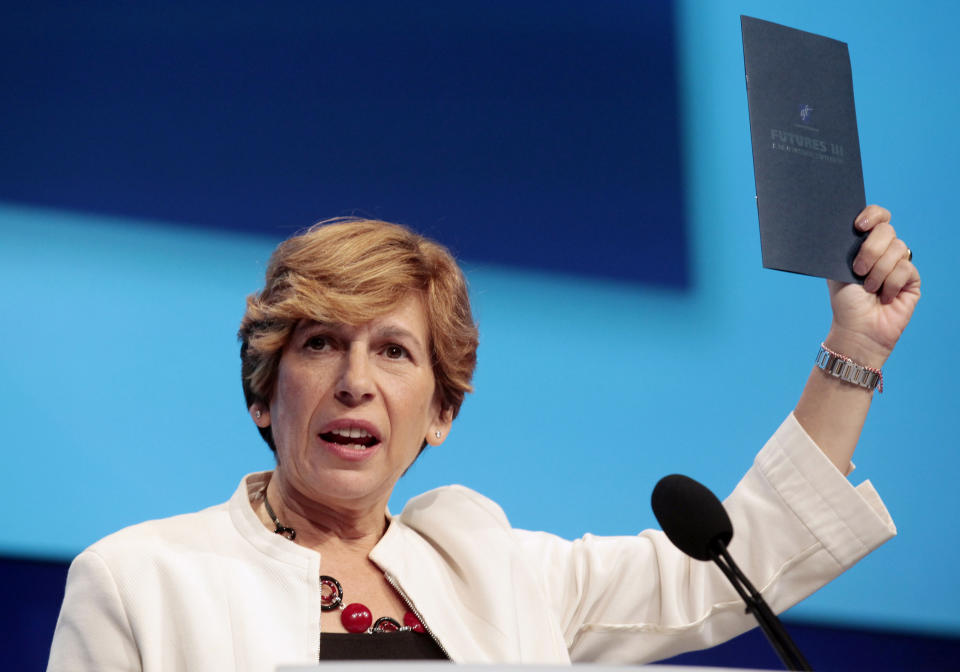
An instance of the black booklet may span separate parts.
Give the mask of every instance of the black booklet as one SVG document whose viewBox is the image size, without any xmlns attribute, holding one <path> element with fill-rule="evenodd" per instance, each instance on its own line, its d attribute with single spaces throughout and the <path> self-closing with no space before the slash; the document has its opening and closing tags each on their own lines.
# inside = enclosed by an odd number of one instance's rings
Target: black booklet
<svg viewBox="0 0 960 672">
<path fill-rule="evenodd" d="M 863 282 L 852 272 L 852 263 L 864 236 L 853 227 L 854 218 L 866 206 L 848 47 L 844 42 L 741 15 L 741 22 L 763 263 L 763 267 L 850 282 Z"/>
</svg>

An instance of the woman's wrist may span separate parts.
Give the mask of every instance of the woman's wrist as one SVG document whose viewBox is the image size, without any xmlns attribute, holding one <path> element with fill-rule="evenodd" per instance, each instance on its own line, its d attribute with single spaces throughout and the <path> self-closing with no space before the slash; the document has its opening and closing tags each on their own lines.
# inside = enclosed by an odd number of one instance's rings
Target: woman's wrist
<svg viewBox="0 0 960 672">
<path fill-rule="evenodd" d="M 826 348 L 845 357 L 862 366 L 881 370 L 892 350 L 881 345 L 867 337 L 834 324 L 831 328 L 823 343 Z"/>
</svg>

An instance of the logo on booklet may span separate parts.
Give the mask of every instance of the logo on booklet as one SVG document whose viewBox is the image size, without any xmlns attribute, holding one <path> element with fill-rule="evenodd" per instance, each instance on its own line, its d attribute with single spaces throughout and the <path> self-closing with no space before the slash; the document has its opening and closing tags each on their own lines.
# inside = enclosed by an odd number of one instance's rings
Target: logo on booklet
<svg viewBox="0 0 960 672">
<path fill-rule="evenodd" d="M 804 124 L 808 124 L 812 123 L 812 112 L 815 110 L 810 105 L 806 104 L 801 104 L 799 107 L 799 111 L 800 121 Z"/>
</svg>

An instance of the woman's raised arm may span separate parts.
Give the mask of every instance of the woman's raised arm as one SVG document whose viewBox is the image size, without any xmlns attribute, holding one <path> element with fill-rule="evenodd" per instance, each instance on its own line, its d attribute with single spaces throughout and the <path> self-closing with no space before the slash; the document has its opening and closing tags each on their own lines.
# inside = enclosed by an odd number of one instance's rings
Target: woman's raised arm
<svg viewBox="0 0 960 672">
<path fill-rule="evenodd" d="M 869 233 L 854 261 L 854 272 L 866 278 L 863 285 L 828 281 L 833 317 L 831 328 L 824 341 L 823 359 L 833 360 L 839 355 L 866 369 L 881 370 L 910 319 L 920 296 L 920 276 L 912 261 L 912 253 L 892 228 L 890 211 L 871 204 L 855 220 L 856 228 Z M 842 473 L 846 474 L 873 396 L 873 391 L 831 374 L 817 366 L 813 370 L 795 410 L 796 417 L 805 430 Z M 835 370 L 843 368 L 842 361 Z M 846 369 L 858 371 L 854 366 Z"/>
</svg>

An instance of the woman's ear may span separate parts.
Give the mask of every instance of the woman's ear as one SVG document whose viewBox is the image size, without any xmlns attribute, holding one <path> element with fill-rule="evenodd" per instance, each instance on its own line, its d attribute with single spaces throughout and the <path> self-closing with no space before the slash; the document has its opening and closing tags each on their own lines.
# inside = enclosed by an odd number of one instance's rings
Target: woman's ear
<svg viewBox="0 0 960 672">
<path fill-rule="evenodd" d="M 437 418 L 431 424 L 426 440 L 432 446 L 440 446 L 446 439 L 452 426 L 453 416 L 452 409 L 449 408 L 441 410 Z"/>
<path fill-rule="evenodd" d="M 256 402 L 250 406 L 248 410 L 251 417 L 256 425 L 261 428 L 266 428 L 271 425 L 269 409 L 263 404 Z"/>
</svg>

